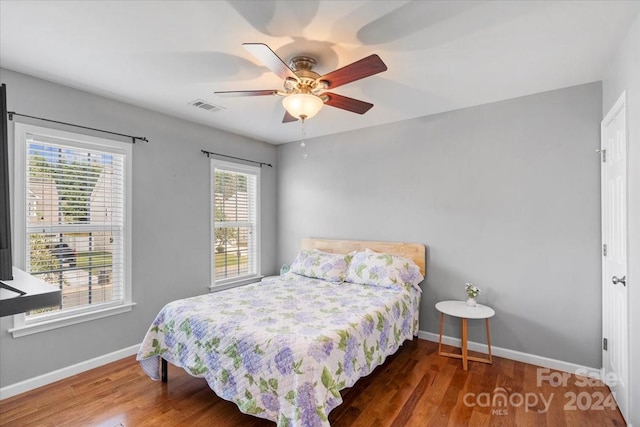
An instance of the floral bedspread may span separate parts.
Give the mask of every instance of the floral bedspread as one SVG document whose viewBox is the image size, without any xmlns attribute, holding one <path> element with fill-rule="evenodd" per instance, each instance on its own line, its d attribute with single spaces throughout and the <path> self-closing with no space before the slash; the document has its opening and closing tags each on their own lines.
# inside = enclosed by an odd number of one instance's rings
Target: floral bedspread
<svg viewBox="0 0 640 427">
<path fill-rule="evenodd" d="M 329 426 L 328 413 L 342 402 L 339 390 L 351 386 L 361 377 L 368 375 L 403 343 L 418 334 L 419 287 L 389 288 L 358 284 L 329 282 L 288 273 L 284 276 L 228 290 L 171 302 L 160 311 L 147 333 L 137 356 L 145 372 L 153 379 L 159 379 L 160 356 L 175 365 L 183 368 L 193 376 L 205 378 L 212 390 L 220 397 L 235 402 L 242 412 L 275 421 L 280 426 Z"/>
</svg>

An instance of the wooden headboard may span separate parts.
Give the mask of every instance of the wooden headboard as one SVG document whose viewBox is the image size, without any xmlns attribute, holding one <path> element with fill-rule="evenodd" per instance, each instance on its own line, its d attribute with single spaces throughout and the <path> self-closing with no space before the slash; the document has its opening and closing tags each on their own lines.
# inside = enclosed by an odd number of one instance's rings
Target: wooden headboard
<svg viewBox="0 0 640 427">
<path fill-rule="evenodd" d="M 324 252 L 345 254 L 354 251 L 362 251 L 368 248 L 376 252 L 382 252 L 405 257 L 414 261 L 419 267 L 424 277 L 426 270 L 425 245 L 417 243 L 385 242 L 344 240 L 337 240 L 306 238 L 302 240 L 301 249 L 311 250 L 315 248 Z"/>
</svg>

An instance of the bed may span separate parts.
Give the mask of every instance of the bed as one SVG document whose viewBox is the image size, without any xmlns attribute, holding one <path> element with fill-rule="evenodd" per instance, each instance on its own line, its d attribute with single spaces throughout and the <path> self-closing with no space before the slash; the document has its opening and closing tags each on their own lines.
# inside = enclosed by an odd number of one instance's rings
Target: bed
<svg viewBox="0 0 640 427">
<path fill-rule="evenodd" d="M 417 336 L 421 289 L 418 285 L 425 275 L 425 248 L 423 244 L 310 239 L 304 239 L 299 252 L 288 273 L 236 288 L 171 302 L 162 309 L 148 330 L 137 356 L 145 373 L 155 380 L 166 379 L 166 362 L 176 365 L 196 377 L 202 377 L 219 397 L 234 402 L 242 412 L 274 421 L 280 426 L 329 426 L 328 413 L 342 402 L 340 390 L 351 386 L 360 378 L 369 374 L 406 341 Z"/>
</svg>

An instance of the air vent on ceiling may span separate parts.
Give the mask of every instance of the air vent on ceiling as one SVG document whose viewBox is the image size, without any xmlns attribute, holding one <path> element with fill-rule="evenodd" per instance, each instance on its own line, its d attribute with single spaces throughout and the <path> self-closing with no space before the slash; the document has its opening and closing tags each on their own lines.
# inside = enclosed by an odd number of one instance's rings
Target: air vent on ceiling
<svg viewBox="0 0 640 427">
<path fill-rule="evenodd" d="M 223 109 L 225 108 L 200 99 L 197 99 L 197 100 L 190 102 L 189 105 L 211 112 L 215 112 Z"/>
</svg>

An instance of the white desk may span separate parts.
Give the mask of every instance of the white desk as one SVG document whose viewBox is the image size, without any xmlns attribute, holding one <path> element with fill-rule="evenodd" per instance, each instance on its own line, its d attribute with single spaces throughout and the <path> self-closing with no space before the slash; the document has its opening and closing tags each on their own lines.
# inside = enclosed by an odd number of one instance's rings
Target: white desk
<svg viewBox="0 0 640 427">
<path fill-rule="evenodd" d="M 13 280 L 3 280 L 4 283 L 24 293 L 23 295 L 4 288 L 0 288 L 0 316 L 6 316 L 52 306 L 60 306 L 62 302 L 62 293 L 60 289 L 47 283 L 42 280 L 32 276 L 14 266 L 12 271 L 14 278 Z"/>
<path fill-rule="evenodd" d="M 490 325 L 489 318 L 495 315 L 495 311 L 490 307 L 478 304 L 474 307 L 468 306 L 465 301 L 444 301 L 436 303 L 435 307 L 440 313 L 439 347 L 438 349 L 439 355 L 462 359 L 463 363 L 463 369 L 468 370 L 468 360 L 492 364 L 492 358 L 490 334 Z M 488 351 L 488 358 L 480 358 L 468 356 L 467 341 L 467 319 L 485 319 Z M 461 354 L 442 352 L 442 342 L 444 315 L 446 314 L 452 316 L 461 318 L 461 329 L 462 327 L 461 339 L 462 345 Z"/>
</svg>

